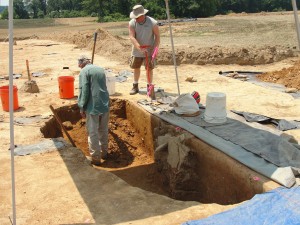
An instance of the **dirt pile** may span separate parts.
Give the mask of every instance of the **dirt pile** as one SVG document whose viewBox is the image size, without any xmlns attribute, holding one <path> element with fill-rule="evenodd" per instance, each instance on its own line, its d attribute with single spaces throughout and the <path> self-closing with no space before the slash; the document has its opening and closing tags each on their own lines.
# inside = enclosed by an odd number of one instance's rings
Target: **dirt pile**
<svg viewBox="0 0 300 225">
<path fill-rule="evenodd" d="M 287 68 L 281 69 L 283 70 L 269 72 L 258 75 L 257 78 L 258 78 L 263 81 L 268 82 L 282 84 L 286 86 L 284 87 L 291 88 L 295 88 L 298 90 L 300 90 L 300 61 L 297 61 L 294 66 Z"/>
<path fill-rule="evenodd" d="M 180 47 L 176 47 L 176 61 L 177 65 L 184 64 L 189 64 L 204 65 L 208 64 L 223 65 L 233 64 L 244 65 L 260 65 L 274 63 L 289 58 L 298 56 L 296 49 L 282 46 L 271 46 L 267 45 L 263 47 L 250 46 L 246 48 L 244 47 L 234 47 L 228 48 L 220 46 L 198 48 L 194 46 Z M 94 40 L 94 33 L 97 32 L 97 39 L 95 53 L 124 63 L 127 63 L 130 56 L 131 48 L 131 44 L 129 39 L 125 39 L 118 36 L 114 36 L 104 29 L 99 28 L 95 32 L 91 31 L 82 31 L 58 33 L 54 33 L 51 37 L 53 40 L 75 44 L 79 48 L 85 48 L 89 50 L 93 50 Z M 300 85 L 299 70 L 300 64 L 298 61 L 293 67 L 284 69 L 280 71 L 269 72 L 258 76 L 258 78 L 264 81 L 283 84 L 288 88 L 296 88 L 300 91 Z M 171 46 L 161 46 L 157 59 L 159 65 L 173 65 L 173 58 Z"/>
<path fill-rule="evenodd" d="M 92 51 L 94 44 L 94 33 L 97 33 L 97 37 L 95 51 L 96 54 L 107 56 L 112 59 L 123 61 L 123 62 L 127 60 L 130 54 L 131 45 L 129 41 L 119 37 L 111 35 L 110 33 L 103 29 L 100 28 L 95 31 L 81 31 L 73 32 L 75 31 L 61 33 L 59 32 L 51 35 L 51 39 L 56 41 L 70 43 L 75 44 L 79 48 L 85 48 Z"/>
<path fill-rule="evenodd" d="M 239 47 L 229 48 L 218 46 L 213 47 L 206 47 L 202 48 L 190 47 L 186 49 L 177 49 L 177 55 L 178 61 L 183 64 L 195 64 L 199 65 L 212 64 L 218 65 L 225 64 L 254 65 L 267 64 L 280 61 L 287 58 L 297 56 L 294 50 L 289 48 L 285 48 L 281 46 L 267 46 L 259 48 L 255 47 L 243 48 Z M 169 53 L 165 52 L 161 57 L 160 62 L 164 64 L 163 58 Z"/>
<path fill-rule="evenodd" d="M 212 64 L 218 65 L 225 64 L 254 65 L 267 64 L 280 61 L 290 57 L 294 57 L 297 56 L 295 49 L 281 46 L 268 46 L 260 47 L 250 46 L 247 48 L 242 47 L 228 48 L 220 46 L 198 48 L 194 46 L 190 46 L 186 47 L 176 47 L 176 64 L 195 64 L 199 65 Z M 98 35 L 96 44 L 95 53 L 106 56 L 114 60 L 120 61 L 124 63 L 128 62 L 131 50 L 131 43 L 129 39 L 125 39 L 121 37 L 112 35 L 104 29 L 100 28 L 95 31 Z M 90 31 L 79 31 L 77 32 L 73 32 L 55 33 L 51 35 L 51 39 L 62 42 L 65 42 L 74 44 L 80 48 L 85 48 L 89 50 L 93 50 L 94 38 L 94 32 Z M 173 65 L 173 60 L 172 50 L 171 46 L 161 46 L 157 59 L 159 64 L 164 65 Z"/>
</svg>

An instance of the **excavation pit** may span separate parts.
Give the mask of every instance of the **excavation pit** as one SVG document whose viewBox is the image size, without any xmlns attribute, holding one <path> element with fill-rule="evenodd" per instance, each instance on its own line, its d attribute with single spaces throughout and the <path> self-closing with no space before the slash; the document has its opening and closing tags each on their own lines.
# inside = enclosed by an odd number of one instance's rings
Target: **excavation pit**
<svg viewBox="0 0 300 225">
<path fill-rule="evenodd" d="M 184 130 L 174 126 L 149 113 L 137 104 L 129 101 L 113 98 L 111 102 L 109 129 L 109 158 L 102 163 L 101 168 L 113 173 L 131 185 L 149 191 L 183 201 L 198 201 L 202 203 L 215 203 L 225 205 L 238 203 L 250 199 L 255 195 L 276 188 L 278 184 L 252 170 Z M 64 125 L 76 145 L 85 155 L 89 155 L 88 149 L 86 128 L 81 118 L 77 104 L 56 108 L 56 113 Z M 54 116 L 40 129 L 45 138 L 53 138 L 62 137 L 69 141 Z"/>
</svg>

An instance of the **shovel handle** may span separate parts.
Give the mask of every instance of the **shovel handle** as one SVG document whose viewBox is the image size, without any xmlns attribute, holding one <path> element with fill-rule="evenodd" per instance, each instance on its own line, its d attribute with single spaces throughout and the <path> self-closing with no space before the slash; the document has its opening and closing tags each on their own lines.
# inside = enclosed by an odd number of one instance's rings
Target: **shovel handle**
<svg viewBox="0 0 300 225">
<path fill-rule="evenodd" d="M 94 59 L 95 49 L 97 37 L 97 32 L 95 32 L 94 35 L 94 42 L 92 54 L 92 58 L 91 62 L 93 65 Z"/>
<path fill-rule="evenodd" d="M 28 80 L 31 81 L 31 79 L 29 67 L 29 62 L 30 61 L 26 60 L 26 64 L 28 77 Z"/>
<path fill-rule="evenodd" d="M 49 106 L 55 118 L 59 124 L 60 126 L 63 130 L 71 143 L 73 147 L 77 147 L 76 146 L 74 142 L 67 131 L 63 125 L 61 121 L 57 115 L 52 105 Z"/>
</svg>

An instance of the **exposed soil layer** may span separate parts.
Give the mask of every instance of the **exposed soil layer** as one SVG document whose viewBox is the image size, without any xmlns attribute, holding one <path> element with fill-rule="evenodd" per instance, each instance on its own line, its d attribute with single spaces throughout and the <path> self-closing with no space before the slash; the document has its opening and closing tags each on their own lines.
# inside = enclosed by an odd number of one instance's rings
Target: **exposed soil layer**
<svg viewBox="0 0 300 225">
<path fill-rule="evenodd" d="M 113 173 L 131 185 L 145 190 L 164 195 L 169 196 L 168 191 L 160 182 L 160 176 L 155 166 L 153 157 L 147 154 L 149 151 L 143 140 L 131 122 L 126 117 L 126 101 L 118 99 L 111 99 L 109 130 L 109 136 L 108 159 L 102 162 L 101 169 L 109 171 Z M 85 120 L 80 118 L 79 109 L 76 104 L 71 106 L 63 107 L 57 110 L 57 114 L 60 118 L 76 146 L 78 148 L 82 151 L 84 155 L 89 156 L 87 137 L 87 132 L 85 124 Z M 58 125 L 56 121 L 53 119 L 45 126 L 41 130 L 45 137 L 57 137 L 63 135 L 66 140 L 68 140 L 68 138 Z"/>
<path fill-rule="evenodd" d="M 280 46 L 267 46 L 269 45 L 258 47 L 254 46 L 244 47 L 234 47 L 228 48 L 220 46 L 208 47 L 202 47 L 200 48 L 192 45 L 187 47 L 176 47 L 176 61 L 177 65 L 184 64 L 194 64 L 199 65 L 214 64 L 219 65 L 226 64 L 255 65 L 268 64 L 280 61 L 292 57 L 296 57 L 298 54 L 295 48 Z M 99 54 L 104 55 L 114 60 L 117 60 L 123 62 L 128 62 L 131 48 L 131 44 L 129 40 L 118 36 L 113 35 L 104 29 L 99 28 L 95 31 L 98 33 L 98 38 L 95 52 Z M 283 84 L 287 87 L 300 89 L 300 80 L 298 75 L 299 63 L 298 61 L 294 67 L 284 69 L 280 71 L 270 72 L 257 77 L 263 81 Z M 58 41 L 70 43 L 74 44 L 80 48 L 92 49 L 94 44 L 92 32 L 84 31 L 75 32 L 76 31 L 51 34 L 51 39 Z M 172 65 L 173 63 L 172 48 L 165 46 L 160 48 L 157 60 L 159 65 Z M 188 28 L 188 23 L 186 25 Z"/>
<path fill-rule="evenodd" d="M 229 173 L 224 174 L 219 172 L 224 165 L 224 171 L 232 169 L 225 167 L 231 163 L 225 163 L 226 157 L 222 153 L 217 156 L 212 153 L 214 151 L 209 146 L 196 144 L 197 148 L 191 144 L 196 141 L 195 137 L 187 131 L 178 128 L 151 115 L 147 116 L 145 111 L 125 100 L 112 98 L 110 110 L 108 159 L 102 161 L 101 165 L 94 167 L 99 169 L 109 171 L 116 175 L 131 185 L 155 193 L 167 196 L 174 199 L 185 201 L 198 201 L 202 203 L 216 203 L 224 205 L 238 203 L 252 197 L 255 192 L 251 189 L 243 182 L 239 180 L 232 182 L 231 177 L 237 177 Z M 82 152 L 85 156 L 89 156 L 85 120 L 80 117 L 78 105 L 74 105 L 66 106 L 56 109 L 56 113 L 62 122 L 75 144 Z M 51 137 L 63 136 L 68 141 L 66 133 L 62 131 L 56 120 L 52 117 L 42 129 L 42 133 L 47 137 Z M 224 164 L 216 163 L 212 160 L 197 156 L 196 151 L 207 151 L 214 155 L 214 160 L 223 158 Z M 224 183 L 229 182 L 225 186 L 231 190 L 224 191 L 224 187 L 211 189 L 211 185 L 214 186 L 220 182 Z M 154 130 L 144 130 L 144 126 L 140 124 L 141 119 L 145 124 L 143 125 L 149 127 L 149 121 L 155 125 Z M 155 144 L 153 142 L 149 143 L 148 137 L 153 137 Z M 209 169 L 204 166 L 209 161 Z M 239 173 L 245 172 L 242 168 Z M 236 192 L 236 190 L 242 190 L 242 192 Z M 250 175 L 246 175 L 246 180 Z"/>
<path fill-rule="evenodd" d="M 222 64 L 231 64 L 233 63 L 241 65 L 255 65 L 266 64 L 280 61 L 287 58 L 296 56 L 297 54 L 293 48 L 281 46 L 268 46 L 268 45 L 260 47 L 251 46 L 247 47 L 233 47 L 229 48 L 216 45 L 212 47 L 199 47 L 191 45 L 187 47 L 176 47 L 176 64 L 194 64 L 198 65 L 213 64 L 221 65 Z M 97 44 L 95 50 L 96 53 L 107 56 L 112 59 L 127 62 L 130 56 L 131 46 L 130 40 L 117 36 L 113 35 L 104 29 L 100 28 L 96 30 L 98 34 Z M 93 33 L 89 31 L 85 32 L 81 31 L 77 32 L 76 31 L 52 34 L 50 39 L 58 41 L 70 43 L 74 44 L 80 48 L 92 49 L 94 44 Z M 157 60 L 160 65 L 173 65 L 173 58 L 171 46 L 161 46 L 159 52 Z"/>
</svg>

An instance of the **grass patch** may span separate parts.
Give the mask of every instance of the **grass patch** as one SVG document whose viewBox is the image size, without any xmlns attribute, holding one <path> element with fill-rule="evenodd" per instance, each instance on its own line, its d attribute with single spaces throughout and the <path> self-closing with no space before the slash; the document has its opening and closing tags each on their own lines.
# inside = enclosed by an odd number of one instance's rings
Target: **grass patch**
<svg viewBox="0 0 300 225">
<path fill-rule="evenodd" d="M 62 25 L 55 22 L 55 19 L 50 18 L 46 18 L 44 19 L 14 19 L 13 22 L 14 28 L 19 29 L 39 28 L 46 27 L 58 26 L 62 26 Z M 8 30 L 8 20 L 0 20 L 0 29 L 4 29 L 7 28 Z"/>
</svg>

